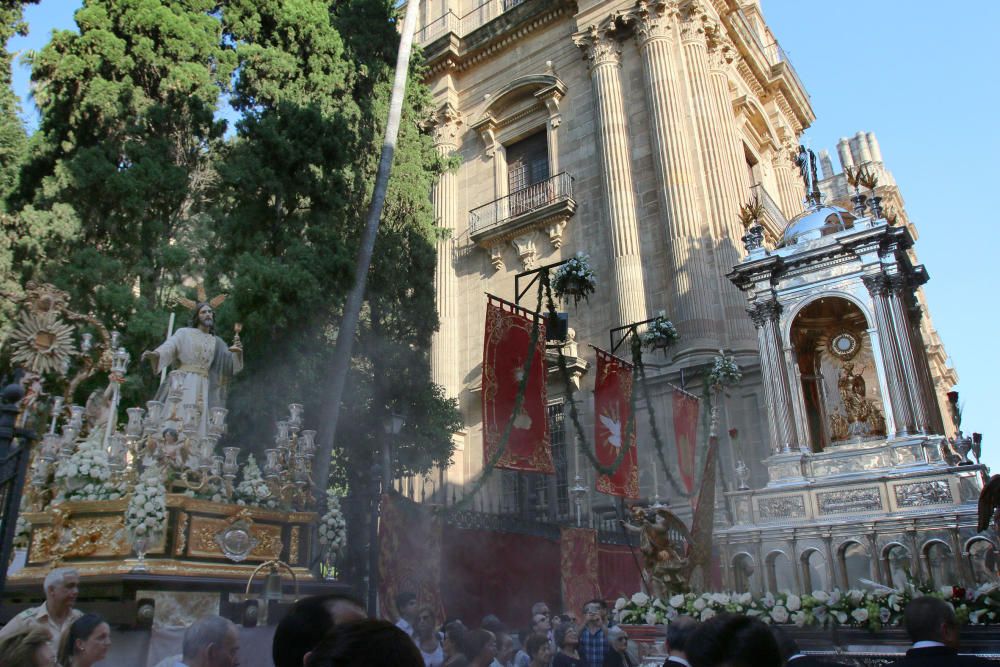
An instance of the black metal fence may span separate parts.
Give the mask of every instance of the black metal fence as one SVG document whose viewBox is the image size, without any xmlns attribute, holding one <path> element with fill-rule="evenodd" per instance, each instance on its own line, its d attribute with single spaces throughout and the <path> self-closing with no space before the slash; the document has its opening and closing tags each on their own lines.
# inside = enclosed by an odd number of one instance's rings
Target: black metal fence
<svg viewBox="0 0 1000 667">
<path fill-rule="evenodd" d="M 14 384 L 5 388 L 0 396 L 0 591 L 4 590 L 7 571 L 13 550 L 13 544 L 16 532 L 16 522 L 18 514 L 30 457 L 30 443 L 34 438 L 33 433 L 15 427 L 19 408 L 18 404 L 24 393 L 20 385 Z"/>
<path fill-rule="evenodd" d="M 530 185 L 470 211 L 469 230 L 472 235 L 486 231 L 514 218 L 551 204 L 572 199 L 573 195 L 573 177 L 567 172 L 562 172 L 543 181 Z"/>
</svg>

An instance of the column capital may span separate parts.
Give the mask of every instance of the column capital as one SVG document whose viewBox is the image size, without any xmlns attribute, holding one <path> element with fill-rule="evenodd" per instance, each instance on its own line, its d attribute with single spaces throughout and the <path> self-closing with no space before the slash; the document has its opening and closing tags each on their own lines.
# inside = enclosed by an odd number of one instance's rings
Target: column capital
<svg viewBox="0 0 1000 667">
<path fill-rule="evenodd" d="M 435 146 L 446 145 L 457 146 L 457 138 L 461 131 L 461 126 L 465 123 L 462 114 L 451 103 L 446 103 L 433 113 L 431 120 Z"/>
<path fill-rule="evenodd" d="M 770 299 L 765 301 L 758 301 L 746 309 L 757 329 L 761 328 L 767 323 L 776 321 L 782 311 L 781 305 L 774 299 Z"/>
<path fill-rule="evenodd" d="M 723 70 L 736 59 L 737 53 L 735 46 L 726 34 L 724 29 L 716 21 L 712 20 L 707 23 L 705 28 L 706 42 L 709 58 L 709 66 L 711 71 L 719 71 Z"/>
<path fill-rule="evenodd" d="M 624 23 L 632 26 L 635 32 L 636 41 L 640 48 L 657 39 L 669 39 L 672 21 L 679 13 L 679 2 L 675 0 L 666 1 L 658 0 L 649 1 L 645 0 L 638 0 L 633 8 L 619 15 L 618 19 Z"/>
<path fill-rule="evenodd" d="M 862 276 L 862 281 L 872 297 L 882 297 L 886 296 L 890 288 L 890 282 L 888 276 L 882 273 L 873 274 Z"/>
<path fill-rule="evenodd" d="M 589 66 L 592 71 L 597 68 L 604 65 L 620 65 L 621 44 L 613 35 L 614 23 L 607 28 L 599 29 L 593 24 L 586 29 L 573 35 L 573 43 L 583 51 L 584 58 L 589 61 Z"/>
<path fill-rule="evenodd" d="M 708 26 L 714 22 L 706 5 L 700 0 L 683 0 L 677 7 L 680 20 L 681 37 L 684 42 L 699 41 L 707 42 L 707 36 Z"/>
</svg>

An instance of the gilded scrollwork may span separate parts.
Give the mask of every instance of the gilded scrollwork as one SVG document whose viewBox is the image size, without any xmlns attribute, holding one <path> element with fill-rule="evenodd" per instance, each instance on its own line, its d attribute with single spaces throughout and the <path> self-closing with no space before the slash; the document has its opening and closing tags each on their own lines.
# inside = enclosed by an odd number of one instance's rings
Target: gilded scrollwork
<svg viewBox="0 0 1000 667">
<path fill-rule="evenodd" d="M 186 546 L 187 538 L 187 530 L 190 518 L 188 512 L 180 512 L 178 516 L 177 527 L 175 535 L 175 549 L 174 553 L 179 556 L 183 555 Z"/>
<path fill-rule="evenodd" d="M 289 561 L 293 565 L 298 563 L 299 559 L 300 526 L 293 526 L 290 532 Z"/>
</svg>

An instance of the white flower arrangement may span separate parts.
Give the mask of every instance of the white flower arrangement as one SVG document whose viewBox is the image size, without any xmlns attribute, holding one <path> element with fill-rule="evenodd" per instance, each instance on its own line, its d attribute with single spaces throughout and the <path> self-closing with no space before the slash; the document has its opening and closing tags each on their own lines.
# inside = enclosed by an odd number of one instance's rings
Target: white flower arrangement
<svg viewBox="0 0 1000 667">
<path fill-rule="evenodd" d="M 340 499 L 334 491 L 327 490 L 327 510 L 320 520 L 318 529 L 319 533 L 319 541 L 326 560 L 332 560 L 346 545 L 346 521 L 340 507 Z"/>
<path fill-rule="evenodd" d="M 570 296 L 576 306 L 581 298 L 587 300 L 589 295 L 596 291 L 596 275 L 590 266 L 588 254 L 578 252 L 564 264 L 558 267 L 551 281 L 551 287 L 556 297 L 561 299 Z"/>
<path fill-rule="evenodd" d="M 646 332 L 642 334 L 641 338 L 643 345 L 650 349 L 665 349 L 676 343 L 680 337 L 675 327 L 671 321 L 667 319 L 664 311 L 660 311 L 657 316 L 650 324 Z"/>
<path fill-rule="evenodd" d="M 15 549 L 27 549 L 30 543 L 31 533 L 31 524 L 19 513 L 16 522 L 15 533 L 13 541 L 13 545 Z"/>
<path fill-rule="evenodd" d="M 272 509 L 279 507 L 279 501 L 272 494 L 262 475 L 259 467 L 255 460 L 254 456 L 250 454 L 243 468 L 242 480 L 235 489 L 235 496 L 237 504 L 261 507 Z"/>
<path fill-rule="evenodd" d="M 742 380 L 742 373 L 733 356 L 728 356 L 720 349 L 720 353 L 714 358 L 712 367 L 708 374 L 707 381 L 708 385 L 713 388 L 719 388 L 736 385 Z"/>
<path fill-rule="evenodd" d="M 103 432 L 95 431 L 78 445 L 76 452 L 71 457 L 58 461 L 55 471 L 55 481 L 58 488 L 57 500 L 113 500 L 123 497 L 119 488 L 111 483 L 111 470 L 108 458 L 108 453 L 103 444 Z"/>
<path fill-rule="evenodd" d="M 150 466 L 143 474 L 134 488 L 127 507 L 125 519 L 125 527 L 131 540 L 139 537 L 143 537 L 154 540 L 166 531 L 166 489 L 159 470 L 156 466 Z"/>
<path fill-rule="evenodd" d="M 908 584 L 902 589 L 816 591 L 801 596 L 785 592 L 755 598 L 751 593 L 728 593 L 678 594 L 666 599 L 654 598 L 640 592 L 629 598 L 619 598 L 614 605 L 614 616 L 620 624 L 667 624 L 680 614 L 704 620 L 723 612 L 736 613 L 758 618 L 768 624 L 794 624 L 800 627 L 841 625 L 877 631 L 883 627 L 901 625 L 905 606 L 915 597 L 931 595 L 944 599 L 954 607 L 959 622 L 974 625 L 986 625 L 1000 622 L 1000 583 L 990 583 L 975 589 L 947 586 L 937 590 Z"/>
</svg>

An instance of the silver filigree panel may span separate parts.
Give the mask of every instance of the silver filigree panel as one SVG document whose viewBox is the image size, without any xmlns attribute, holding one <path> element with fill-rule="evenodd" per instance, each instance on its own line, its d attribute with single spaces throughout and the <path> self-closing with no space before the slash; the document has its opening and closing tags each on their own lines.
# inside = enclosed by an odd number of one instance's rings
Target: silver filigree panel
<svg viewBox="0 0 1000 667">
<path fill-rule="evenodd" d="M 758 501 L 758 511 L 760 518 L 765 520 L 776 519 L 803 518 L 807 515 L 803 496 L 784 496 L 786 497 L 768 498 L 763 498 Z"/>
<path fill-rule="evenodd" d="M 882 509 L 882 501 L 879 487 L 866 487 L 819 493 L 816 496 L 820 514 L 858 513 L 878 511 Z"/>
<path fill-rule="evenodd" d="M 905 484 L 901 484 L 895 487 L 895 493 L 897 505 L 906 508 L 954 502 L 950 486 L 946 480 L 932 480 Z"/>
</svg>

